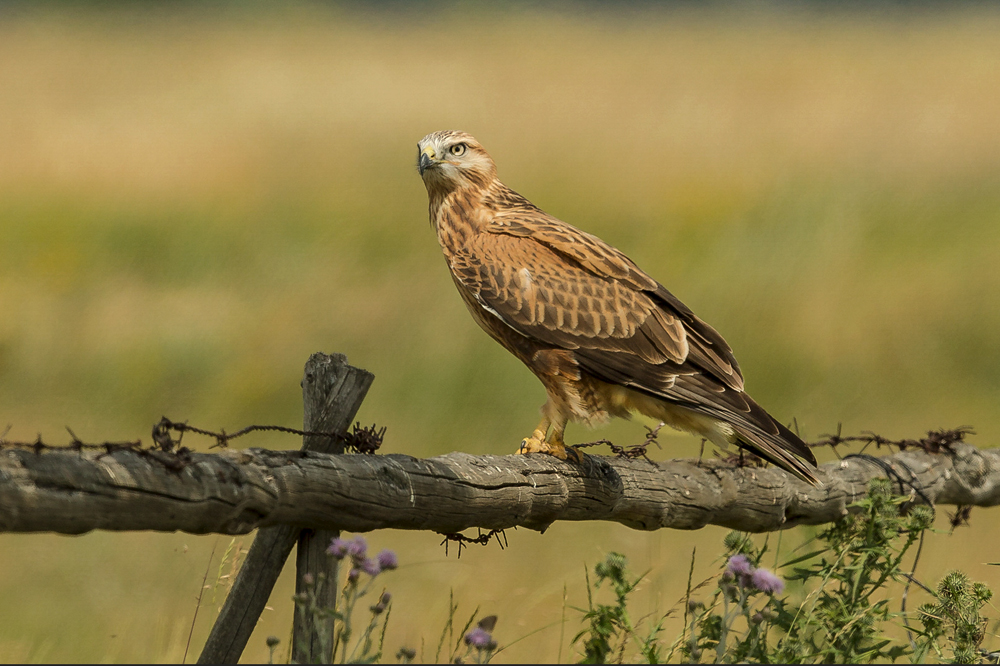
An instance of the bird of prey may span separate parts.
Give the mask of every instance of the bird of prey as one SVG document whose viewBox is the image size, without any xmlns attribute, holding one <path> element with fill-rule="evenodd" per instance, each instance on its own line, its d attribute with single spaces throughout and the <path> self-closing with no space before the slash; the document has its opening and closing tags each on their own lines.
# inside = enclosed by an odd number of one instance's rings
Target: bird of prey
<svg viewBox="0 0 1000 666">
<path fill-rule="evenodd" d="M 570 419 L 591 425 L 638 412 L 721 445 L 737 444 L 813 485 L 820 483 L 814 474 L 815 456 L 797 436 L 771 416 L 744 392 L 744 379 L 731 349 L 722 336 L 621 252 L 596 237 L 547 214 L 498 180 L 495 162 L 474 137 L 460 131 L 438 131 L 418 141 L 418 169 L 428 193 L 430 218 L 456 286 L 475 321 L 492 337 L 525 364 L 541 380 L 548 394 L 539 424 L 518 450 L 522 453 L 542 452 L 579 462 L 578 450 L 564 445 L 564 431 Z"/>
</svg>

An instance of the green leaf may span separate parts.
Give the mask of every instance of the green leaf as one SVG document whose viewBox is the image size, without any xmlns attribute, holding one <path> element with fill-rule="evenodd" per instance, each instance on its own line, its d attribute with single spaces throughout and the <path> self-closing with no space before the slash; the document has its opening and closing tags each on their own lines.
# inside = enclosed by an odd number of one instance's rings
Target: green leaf
<svg viewBox="0 0 1000 666">
<path fill-rule="evenodd" d="M 823 548 L 785 562 L 778 567 L 780 569 L 811 559 L 827 551 L 827 548 Z"/>
</svg>

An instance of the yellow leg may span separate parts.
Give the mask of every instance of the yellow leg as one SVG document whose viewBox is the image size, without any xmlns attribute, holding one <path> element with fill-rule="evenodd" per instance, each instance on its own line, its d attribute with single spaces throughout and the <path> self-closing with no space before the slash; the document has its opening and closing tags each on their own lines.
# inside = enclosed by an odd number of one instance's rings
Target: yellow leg
<svg viewBox="0 0 1000 666">
<path fill-rule="evenodd" d="M 582 461 L 582 454 L 575 448 L 566 446 L 564 442 L 564 432 L 566 425 L 565 421 L 562 424 L 554 426 L 552 432 L 547 439 L 548 453 L 560 459 L 578 463 Z"/>
</svg>

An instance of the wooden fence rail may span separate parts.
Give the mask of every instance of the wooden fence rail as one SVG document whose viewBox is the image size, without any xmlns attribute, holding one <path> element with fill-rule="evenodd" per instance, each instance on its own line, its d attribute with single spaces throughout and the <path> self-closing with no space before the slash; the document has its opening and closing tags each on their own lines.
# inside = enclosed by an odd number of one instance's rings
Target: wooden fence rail
<svg viewBox="0 0 1000 666">
<path fill-rule="evenodd" d="M 99 451 L 0 449 L 0 532 L 52 531 L 74 535 L 91 530 L 149 530 L 236 534 L 259 530 L 198 663 L 235 663 L 239 658 L 285 562 L 297 542 L 297 582 L 308 572 L 336 579 L 336 562 L 323 552 L 338 530 L 411 529 L 453 533 L 472 527 L 502 529 L 517 526 L 543 530 L 556 520 L 610 520 L 638 529 L 697 529 L 710 524 L 758 532 L 833 521 L 844 515 L 849 505 L 864 495 L 869 479 L 889 476 L 901 494 L 911 494 L 916 502 L 990 507 L 1000 503 L 1000 449 L 982 450 L 960 442 L 941 454 L 909 449 L 884 458 L 854 457 L 820 466 L 821 487 L 814 488 L 775 468 L 734 467 L 716 460 L 676 460 L 655 464 L 645 460 L 587 456 L 577 466 L 545 455 L 478 456 L 456 453 L 424 460 L 402 455 L 341 454 L 335 438 L 306 436 L 302 451 L 224 450 L 214 454 L 184 454 L 133 450 Z M 348 365 L 344 357 L 315 354 L 308 361 L 303 382 L 306 431 L 345 432 L 372 382 L 371 374 Z M 318 653 L 317 628 L 296 616 L 292 649 L 295 662 L 330 659 Z M 331 586 L 327 606 L 334 607 L 336 586 Z"/>
<path fill-rule="evenodd" d="M 880 458 L 853 457 L 819 467 L 824 486 L 813 488 L 775 468 L 739 468 L 714 460 L 673 460 L 653 465 L 643 460 L 588 456 L 580 467 L 544 455 L 474 456 L 459 452 L 423 460 L 404 455 L 332 454 L 261 449 L 229 450 L 214 454 L 193 454 L 187 467 L 175 472 L 150 456 L 128 451 L 109 454 L 0 450 L 0 532 L 47 531 L 74 534 L 95 529 L 181 531 L 197 534 L 244 534 L 256 529 L 292 526 L 360 532 L 389 528 L 455 533 L 471 527 L 496 528 L 524 527 L 542 530 L 556 520 L 613 520 L 637 529 L 697 529 L 710 524 L 758 533 L 799 525 L 830 523 L 845 514 L 847 505 L 863 496 L 870 478 L 891 476 L 899 494 L 922 493 L 913 499 L 938 504 L 992 506 L 1000 503 L 1000 449 L 982 450 L 968 444 L 954 444 L 952 451 L 934 454 L 915 449 Z"/>
</svg>

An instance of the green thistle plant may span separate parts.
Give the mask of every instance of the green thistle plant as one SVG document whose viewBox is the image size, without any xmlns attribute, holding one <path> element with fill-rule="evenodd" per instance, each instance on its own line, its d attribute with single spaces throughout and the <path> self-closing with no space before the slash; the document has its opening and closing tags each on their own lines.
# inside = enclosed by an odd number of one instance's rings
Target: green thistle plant
<svg viewBox="0 0 1000 666">
<path fill-rule="evenodd" d="M 678 654 L 688 663 L 855 663 L 894 662 L 905 657 L 918 664 L 930 657 L 955 663 L 974 663 L 985 658 L 981 645 L 985 637 L 987 621 L 980 612 L 993 596 L 989 589 L 958 572 L 949 573 L 932 593 L 936 600 L 908 614 L 891 610 L 885 594 L 886 585 L 909 582 L 910 578 L 901 563 L 933 523 L 933 512 L 928 506 L 912 506 L 907 513 L 900 510 L 908 499 L 893 496 L 889 480 L 872 480 L 865 498 L 851 506 L 852 512 L 816 536 L 821 547 L 780 565 L 783 578 L 760 566 L 768 544 L 758 548 L 746 534 L 731 532 L 725 537 L 725 563 L 716 588 L 708 600 L 686 598 L 688 622 L 684 634 L 676 639 L 664 658 L 655 634 L 638 641 L 642 661 L 659 664 Z M 576 637 L 585 638 L 583 663 L 623 662 L 628 637 L 636 637 L 627 608 L 628 597 L 641 578 L 631 579 L 621 554 L 613 554 L 597 566 L 595 590 L 608 579 L 616 593 L 615 605 L 591 605 L 583 619 L 590 625 Z M 909 642 L 887 638 L 887 629 L 901 623 L 912 636 Z M 786 581 L 793 586 L 792 594 L 783 596 Z"/>
</svg>

